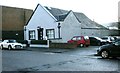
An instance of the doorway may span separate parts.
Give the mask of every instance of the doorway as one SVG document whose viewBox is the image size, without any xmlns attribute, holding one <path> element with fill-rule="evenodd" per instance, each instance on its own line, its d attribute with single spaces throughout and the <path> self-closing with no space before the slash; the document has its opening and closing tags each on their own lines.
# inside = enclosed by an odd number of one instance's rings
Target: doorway
<svg viewBox="0 0 120 73">
<path fill-rule="evenodd" d="M 38 40 L 43 40 L 43 28 L 36 29 L 38 30 Z"/>
</svg>

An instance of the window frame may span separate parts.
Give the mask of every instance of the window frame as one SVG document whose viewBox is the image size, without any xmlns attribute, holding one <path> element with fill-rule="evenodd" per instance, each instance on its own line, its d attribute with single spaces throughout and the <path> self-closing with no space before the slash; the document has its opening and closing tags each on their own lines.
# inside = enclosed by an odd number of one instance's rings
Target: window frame
<svg viewBox="0 0 120 73">
<path fill-rule="evenodd" d="M 55 39 L 55 29 L 46 29 L 46 35 L 48 39 Z M 53 34 L 48 34 L 48 31 L 53 31 Z M 53 38 L 51 38 L 47 35 L 53 35 Z"/>
<path fill-rule="evenodd" d="M 29 30 L 29 40 L 35 40 L 36 36 L 36 34 L 35 30 Z M 34 32 L 34 34 L 32 34 L 33 37 L 31 39 L 31 31 L 32 32 Z"/>
</svg>

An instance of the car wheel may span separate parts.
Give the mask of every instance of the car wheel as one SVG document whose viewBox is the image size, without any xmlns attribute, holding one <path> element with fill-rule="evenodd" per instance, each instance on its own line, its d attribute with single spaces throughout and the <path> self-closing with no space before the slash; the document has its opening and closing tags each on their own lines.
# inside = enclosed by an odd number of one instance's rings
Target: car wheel
<svg viewBox="0 0 120 73">
<path fill-rule="evenodd" d="M 1 51 L 2 49 L 2 47 L 0 46 Z"/>
<path fill-rule="evenodd" d="M 8 48 L 9 50 L 13 48 L 9 45 Z"/>
<path fill-rule="evenodd" d="M 80 47 L 84 47 L 84 45 L 82 44 L 80 44 Z"/>
<path fill-rule="evenodd" d="M 105 59 L 105 58 L 109 58 L 109 52 L 105 50 L 104 49 L 101 53 L 101 57 Z"/>
<path fill-rule="evenodd" d="M 0 48 L 3 49 L 3 45 L 1 45 Z"/>
</svg>

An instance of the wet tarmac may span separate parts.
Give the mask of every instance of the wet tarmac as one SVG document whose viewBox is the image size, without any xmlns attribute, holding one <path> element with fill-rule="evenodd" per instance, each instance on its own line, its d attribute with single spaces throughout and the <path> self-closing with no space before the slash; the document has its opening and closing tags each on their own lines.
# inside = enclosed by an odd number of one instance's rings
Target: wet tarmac
<svg viewBox="0 0 120 73">
<path fill-rule="evenodd" d="M 99 56 L 95 56 L 98 46 L 92 46 L 83 48 L 69 49 L 56 49 L 54 50 L 42 48 L 43 49 L 37 48 L 39 49 L 33 48 L 28 48 L 24 50 L 3 50 L 2 53 L 2 65 L 3 71 L 118 71 L 120 68 L 119 63 L 120 65 L 120 58 L 117 58 L 103 59 Z"/>
</svg>

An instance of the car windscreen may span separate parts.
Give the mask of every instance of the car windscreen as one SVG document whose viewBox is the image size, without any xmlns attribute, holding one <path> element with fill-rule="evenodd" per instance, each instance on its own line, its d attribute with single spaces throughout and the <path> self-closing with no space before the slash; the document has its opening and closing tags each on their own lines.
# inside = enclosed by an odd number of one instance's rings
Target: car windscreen
<svg viewBox="0 0 120 73">
<path fill-rule="evenodd" d="M 96 39 L 102 41 L 102 39 L 98 37 L 95 37 Z"/>
<path fill-rule="evenodd" d="M 105 40 L 109 39 L 106 37 L 101 38 L 104 40 Z"/>
<path fill-rule="evenodd" d="M 16 40 L 9 40 L 9 43 L 16 43 Z"/>
</svg>

